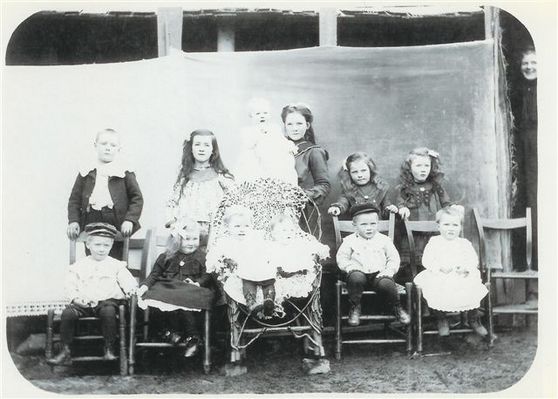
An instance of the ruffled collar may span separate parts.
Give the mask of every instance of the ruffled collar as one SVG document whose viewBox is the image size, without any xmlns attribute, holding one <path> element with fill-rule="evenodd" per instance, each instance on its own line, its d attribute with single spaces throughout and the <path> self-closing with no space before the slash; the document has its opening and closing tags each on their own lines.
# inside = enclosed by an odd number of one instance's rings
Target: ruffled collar
<svg viewBox="0 0 558 399">
<path fill-rule="evenodd" d="M 133 169 L 120 160 L 116 160 L 112 162 L 108 163 L 102 163 L 97 160 L 93 161 L 90 161 L 87 165 L 83 165 L 79 170 L 80 175 L 84 177 L 94 170 L 97 170 L 97 172 L 110 177 L 117 177 L 124 178 L 126 171 L 133 172 Z"/>
</svg>

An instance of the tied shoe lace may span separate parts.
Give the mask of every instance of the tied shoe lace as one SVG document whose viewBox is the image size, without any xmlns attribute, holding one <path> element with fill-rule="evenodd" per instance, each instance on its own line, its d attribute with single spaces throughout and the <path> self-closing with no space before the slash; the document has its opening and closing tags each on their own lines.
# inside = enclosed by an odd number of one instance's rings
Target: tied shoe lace
<svg viewBox="0 0 558 399">
<path fill-rule="evenodd" d="M 353 305 L 351 308 L 348 319 L 348 324 L 351 326 L 356 326 L 360 325 L 361 307 L 360 303 L 359 305 Z"/>
</svg>

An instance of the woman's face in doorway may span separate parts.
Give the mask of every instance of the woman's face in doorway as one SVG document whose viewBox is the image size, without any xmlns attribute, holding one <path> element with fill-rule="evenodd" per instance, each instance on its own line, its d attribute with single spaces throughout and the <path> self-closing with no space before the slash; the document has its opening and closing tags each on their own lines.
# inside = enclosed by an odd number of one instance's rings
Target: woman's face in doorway
<svg viewBox="0 0 558 399">
<path fill-rule="evenodd" d="M 537 60 L 536 53 L 530 52 L 523 55 L 521 62 L 521 72 L 524 77 L 528 80 L 532 80 L 537 79 Z"/>
</svg>

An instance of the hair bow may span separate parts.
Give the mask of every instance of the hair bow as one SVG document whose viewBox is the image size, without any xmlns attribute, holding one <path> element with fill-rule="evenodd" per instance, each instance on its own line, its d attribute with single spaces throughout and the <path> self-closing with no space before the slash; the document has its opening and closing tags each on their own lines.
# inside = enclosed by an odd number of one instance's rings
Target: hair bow
<svg viewBox="0 0 558 399">
<path fill-rule="evenodd" d="M 428 153 L 429 156 L 433 157 L 438 159 L 439 157 L 439 153 L 433 150 L 431 150 L 429 149 L 427 153 Z"/>
<path fill-rule="evenodd" d="M 342 168 L 344 171 L 348 171 L 347 160 L 347 158 L 345 158 L 342 162 Z"/>
</svg>

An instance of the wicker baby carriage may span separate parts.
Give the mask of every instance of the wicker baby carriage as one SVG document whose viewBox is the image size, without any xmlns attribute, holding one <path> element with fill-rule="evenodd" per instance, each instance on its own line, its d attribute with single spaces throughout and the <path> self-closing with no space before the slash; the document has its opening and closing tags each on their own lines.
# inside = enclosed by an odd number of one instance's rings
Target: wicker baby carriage
<svg viewBox="0 0 558 399">
<path fill-rule="evenodd" d="M 212 224 L 208 248 L 208 271 L 213 271 L 222 285 L 226 300 L 230 330 L 231 366 L 239 366 L 246 349 L 259 338 L 266 335 L 287 335 L 292 334 L 295 338 L 304 340 L 304 351 L 319 360 L 325 356 L 321 338 L 322 332 L 322 311 L 320 303 L 320 287 L 322 272 L 320 261 L 328 257 L 329 249 L 317 241 L 321 238 L 320 217 L 317 206 L 307 198 L 303 190 L 296 186 L 274 179 L 258 179 L 250 182 L 245 182 L 228 191 L 218 209 Z M 217 247 L 220 239 L 225 233 L 223 218 L 228 208 L 235 206 L 241 206 L 249 209 L 253 216 L 253 227 L 267 236 L 271 229 L 271 222 L 276 215 L 287 214 L 301 226 L 297 231 L 298 238 L 306 241 L 309 246 L 316 245 L 318 249 L 312 259 L 312 266 L 303 274 L 285 277 L 278 276 L 276 280 L 276 303 L 278 304 L 272 317 L 262 318 L 248 311 L 242 293 L 242 283 L 230 268 L 227 262 L 212 256 L 212 249 Z"/>
</svg>

